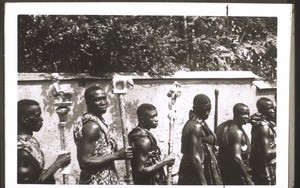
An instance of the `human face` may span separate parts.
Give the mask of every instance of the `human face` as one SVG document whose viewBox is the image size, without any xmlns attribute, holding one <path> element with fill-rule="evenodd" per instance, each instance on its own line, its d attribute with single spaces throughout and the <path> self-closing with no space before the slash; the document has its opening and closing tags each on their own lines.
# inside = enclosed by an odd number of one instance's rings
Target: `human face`
<svg viewBox="0 0 300 188">
<path fill-rule="evenodd" d="M 143 122 L 145 126 L 146 129 L 156 128 L 158 125 L 158 115 L 157 110 L 152 110 L 148 111 L 145 113 Z"/>
<path fill-rule="evenodd" d="M 32 105 L 28 107 L 27 115 L 25 115 L 24 120 L 26 124 L 26 127 L 32 131 L 38 132 L 41 128 L 43 124 L 43 120 L 41 116 L 41 109 L 39 105 Z"/>
<path fill-rule="evenodd" d="M 199 114 L 198 112 L 199 117 L 203 120 L 206 120 L 209 116 L 211 109 L 211 103 L 206 103 L 208 104 L 202 105 L 199 109 Z"/>
<path fill-rule="evenodd" d="M 246 106 L 241 106 L 237 112 L 237 114 L 235 115 L 238 122 L 243 125 L 244 124 L 248 123 L 249 121 L 249 117 L 250 111 L 248 107 Z"/>
<path fill-rule="evenodd" d="M 272 102 L 273 101 L 266 101 L 262 107 L 262 114 L 266 116 L 267 118 L 271 118 L 270 119 L 275 117 L 275 108 Z"/>
<path fill-rule="evenodd" d="M 88 105 L 89 110 L 96 114 L 97 115 L 101 115 L 105 113 L 107 109 L 107 97 L 106 93 L 102 90 L 95 90 L 90 93 L 91 96 Z"/>
</svg>

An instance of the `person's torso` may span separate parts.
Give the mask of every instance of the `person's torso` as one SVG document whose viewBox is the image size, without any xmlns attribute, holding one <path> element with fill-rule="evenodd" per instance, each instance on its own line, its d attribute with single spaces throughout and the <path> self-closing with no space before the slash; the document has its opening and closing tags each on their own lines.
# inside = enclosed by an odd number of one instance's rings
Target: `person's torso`
<svg viewBox="0 0 300 188">
<path fill-rule="evenodd" d="M 100 135 L 97 141 L 96 140 L 93 156 L 106 156 L 110 155 L 115 151 L 116 147 L 115 141 L 110 137 L 108 126 L 104 121 L 104 120 L 97 117 L 93 115 L 87 113 L 78 119 L 76 125 L 75 125 L 73 130 L 74 136 L 74 140 L 77 145 L 81 140 L 82 136 L 83 137 L 82 133 L 82 129 L 85 124 L 89 121 L 93 121 L 94 122 L 99 126 L 100 130 Z"/>
<path fill-rule="evenodd" d="M 181 144 L 181 150 L 182 154 L 190 156 L 191 148 L 190 142 L 192 134 L 197 135 L 198 135 L 197 140 L 199 141 L 203 138 L 210 135 L 209 134 L 208 131 L 205 130 L 204 127 L 205 122 L 203 121 L 199 122 L 199 121 L 192 120 L 188 120 L 184 127 L 182 131 Z M 204 143 L 202 142 L 201 148 L 198 148 L 200 152 L 199 151 L 202 161 L 204 157 L 203 149 Z M 200 130 L 199 134 L 194 132 L 198 130 Z M 199 128 L 200 127 L 202 128 Z"/>
<path fill-rule="evenodd" d="M 134 144 L 132 143 L 141 138 L 145 138 L 145 137 L 149 139 L 151 146 L 150 145 L 150 150 L 148 153 L 148 159 L 146 165 L 149 166 L 150 166 L 160 161 L 160 157 L 161 153 L 160 149 L 157 144 L 157 142 L 155 138 L 150 132 L 145 129 L 144 129 L 137 127 L 136 126 L 129 134 L 129 141 L 130 145 L 132 145 Z"/>
<path fill-rule="evenodd" d="M 151 166 L 157 163 L 162 160 L 161 159 L 160 157 L 161 153 L 159 146 L 158 148 L 157 142 L 154 136 L 148 131 L 139 127 L 135 127 L 128 135 L 129 139 L 129 143 L 132 147 L 133 146 L 135 145 L 133 143 L 141 138 L 145 138 L 149 139 L 150 143 L 151 144 L 150 149 L 147 155 L 147 160 L 145 166 L 146 167 L 147 167 Z M 143 185 L 164 184 L 165 179 L 165 175 L 163 169 L 159 170 L 146 176 L 140 177 L 142 176 L 137 176 L 137 175 L 134 169 L 133 171 L 133 179 L 135 184 Z"/>
<path fill-rule="evenodd" d="M 251 139 L 251 143 L 253 150 L 253 152 L 262 152 L 262 145 L 260 142 L 261 139 L 259 138 L 262 133 L 261 132 L 261 128 L 264 127 L 268 130 L 267 137 L 269 143 L 269 147 L 272 149 L 276 148 L 276 132 L 274 128 L 269 124 L 272 123 L 265 120 L 258 125 L 253 126 L 252 129 L 251 133 L 252 137 Z"/>
<path fill-rule="evenodd" d="M 18 135 L 17 146 L 18 151 L 20 149 L 27 151 L 30 155 L 31 154 L 34 159 L 39 163 L 39 167 L 42 169 L 44 169 L 44 165 L 45 163 L 44 159 L 44 155 L 41 149 L 40 148 L 39 142 L 33 137 L 29 135 L 25 134 L 21 134 L 23 135 Z"/>
<path fill-rule="evenodd" d="M 248 163 L 249 157 L 251 149 L 250 145 L 250 141 L 247 135 L 243 129 L 239 129 L 236 125 L 233 124 L 231 120 L 230 120 L 221 125 L 220 129 L 217 134 L 218 144 L 220 148 L 220 154 L 223 159 L 226 160 L 230 161 L 233 157 L 232 152 L 233 154 L 232 148 L 231 150 L 232 146 L 231 140 L 233 139 L 233 135 L 235 135 L 237 131 L 241 133 L 242 136 L 241 141 L 241 156 L 244 163 L 246 166 Z"/>
<path fill-rule="evenodd" d="M 264 152 L 264 148 L 262 145 L 261 141 L 262 139 L 260 138 L 262 134 L 267 134 L 268 143 L 268 147 L 271 151 L 272 150 L 276 149 L 276 134 L 275 125 L 272 125 L 273 122 L 268 122 L 270 121 L 263 120 L 260 124 L 253 126 L 252 127 L 251 136 L 252 134 L 251 141 L 251 155 L 252 161 L 255 161 L 255 166 L 261 166 L 258 168 L 271 164 L 276 163 L 276 159 L 269 158 L 265 158 Z M 267 132 L 262 132 L 263 130 L 267 130 Z"/>
</svg>

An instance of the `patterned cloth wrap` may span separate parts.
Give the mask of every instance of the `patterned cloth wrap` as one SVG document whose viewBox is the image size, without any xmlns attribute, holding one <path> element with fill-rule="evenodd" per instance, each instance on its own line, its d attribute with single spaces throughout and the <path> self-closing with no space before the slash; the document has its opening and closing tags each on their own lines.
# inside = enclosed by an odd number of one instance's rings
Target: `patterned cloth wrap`
<svg viewBox="0 0 300 188">
<path fill-rule="evenodd" d="M 232 155 L 232 151 L 230 143 L 230 138 L 232 134 L 228 129 L 232 126 L 236 126 L 231 119 L 219 125 L 217 129 L 217 136 L 219 148 L 220 148 L 219 153 L 219 161 L 221 172 L 222 178 L 225 185 L 244 185 L 248 184 L 248 181 L 242 175 L 240 172 L 240 168 L 237 164 L 233 156 Z M 244 167 L 248 173 L 249 174 L 251 174 L 251 167 L 249 164 L 249 160 L 251 148 L 250 145 L 250 141 L 247 135 L 243 129 L 239 129 L 243 132 L 244 141 L 243 145 L 241 147 L 241 155 L 244 165 Z M 238 127 L 235 128 L 238 129 Z"/>
<path fill-rule="evenodd" d="M 265 184 L 274 185 L 276 182 L 276 158 L 271 159 L 267 159 L 264 157 L 263 150 L 260 143 L 258 142 L 259 138 L 256 137 L 259 135 L 260 128 L 265 126 L 268 127 L 270 133 L 271 133 L 269 137 L 268 136 L 269 142 L 269 146 L 272 150 L 276 149 L 276 124 L 272 121 L 268 121 L 265 116 L 260 113 L 256 112 L 258 113 L 253 114 L 251 118 L 252 129 L 251 134 L 252 135 L 251 142 L 251 150 L 250 161 L 252 168 L 253 179 L 256 184 Z"/>
<path fill-rule="evenodd" d="M 28 153 L 32 155 L 32 156 L 39 164 L 40 169 L 43 170 L 44 168 L 45 163 L 44 159 L 44 155 L 41 149 L 40 150 L 40 145 L 38 141 L 33 137 L 31 135 L 25 134 L 21 134 L 23 135 L 18 135 L 17 142 L 17 149 L 20 150 L 24 150 L 28 152 Z"/>
<path fill-rule="evenodd" d="M 214 143 L 211 144 L 202 142 L 203 155 L 200 156 L 202 161 L 202 167 L 204 170 L 205 179 L 206 179 L 208 185 L 221 185 L 222 181 L 218 164 L 216 156 L 217 150 L 218 150 Z M 179 176 L 179 184 L 186 185 L 193 185 L 202 184 L 197 176 L 197 175 L 192 163 L 191 157 L 188 150 L 189 145 L 185 145 L 188 143 L 188 139 L 182 138 L 182 142 L 185 146 L 185 150 L 184 151 L 182 150 L 183 154 L 184 154 L 180 165 Z M 203 121 L 192 111 L 194 110 L 190 110 L 189 115 L 189 121 L 194 121 L 200 124 L 201 125 L 204 137 L 214 136 L 214 140 L 216 140 L 216 136 L 215 135 L 209 128 L 205 121 Z"/>
<path fill-rule="evenodd" d="M 151 147 L 149 152 L 148 153 L 148 159 L 146 163 L 145 167 L 151 166 L 162 160 L 161 159 L 160 157 L 161 153 L 159 146 L 158 148 L 157 142 L 153 135 L 147 130 L 139 127 L 135 127 L 128 135 L 129 139 L 129 143 L 134 149 L 134 145 L 133 143 L 138 140 L 138 139 L 147 137 L 150 141 L 151 143 Z M 166 184 L 166 176 L 164 171 L 163 168 L 154 173 L 154 174 L 142 177 L 137 177 L 137 173 L 133 170 L 133 178 L 134 184 L 139 185 L 162 185 Z"/>
<path fill-rule="evenodd" d="M 78 144 L 83 136 L 82 133 L 82 129 L 85 123 L 89 121 L 93 121 L 99 125 L 101 133 L 99 138 L 96 142 L 95 150 L 94 151 L 93 156 L 108 156 L 114 153 L 117 149 L 116 143 L 110 136 L 107 123 L 106 125 L 103 118 L 101 119 L 91 114 L 86 113 L 82 116 L 78 118 L 73 130 L 75 144 L 78 145 Z M 79 184 L 84 184 L 105 185 L 110 185 L 119 184 L 116 170 L 114 162 L 112 162 L 102 167 L 95 169 L 81 169 L 80 180 Z"/>
</svg>

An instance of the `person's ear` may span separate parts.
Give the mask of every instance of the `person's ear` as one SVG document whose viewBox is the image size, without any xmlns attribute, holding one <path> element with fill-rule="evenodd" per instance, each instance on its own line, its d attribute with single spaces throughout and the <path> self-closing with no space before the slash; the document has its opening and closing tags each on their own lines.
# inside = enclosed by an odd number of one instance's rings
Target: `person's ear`
<svg viewBox="0 0 300 188">
<path fill-rule="evenodd" d="M 142 122 L 142 124 L 145 120 L 144 116 L 140 116 L 140 122 Z"/>
<path fill-rule="evenodd" d="M 23 115 L 21 119 L 23 123 L 28 123 L 28 121 L 29 117 L 25 115 Z"/>
</svg>

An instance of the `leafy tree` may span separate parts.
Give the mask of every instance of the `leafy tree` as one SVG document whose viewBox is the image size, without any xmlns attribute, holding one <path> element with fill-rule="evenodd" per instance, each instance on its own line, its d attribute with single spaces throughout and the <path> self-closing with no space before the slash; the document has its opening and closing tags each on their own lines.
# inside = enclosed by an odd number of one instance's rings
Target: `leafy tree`
<svg viewBox="0 0 300 188">
<path fill-rule="evenodd" d="M 277 21 L 276 18 L 253 18 L 231 17 L 195 17 L 190 19 L 192 32 L 191 33 L 193 40 L 193 51 L 191 60 L 194 64 L 195 70 L 245 70 L 251 70 L 256 74 L 270 80 L 276 79 L 276 68 L 277 64 L 276 59 L 277 55 L 276 40 Z"/>
<path fill-rule="evenodd" d="M 18 47 L 19 61 L 18 72 L 88 72 L 95 75 L 99 75 L 109 72 L 147 72 L 151 75 L 163 75 L 172 74 L 176 71 L 182 69 L 191 71 L 200 70 L 206 71 L 211 70 L 251 70 L 256 74 L 270 80 L 276 79 L 276 59 L 277 55 L 276 40 L 277 22 L 276 18 L 222 17 L 195 17 L 173 16 L 97 16 L 71 15 L 65 16 L 43 15 L 19 15 L 18 24 L 18 39 L 19 43 Z"/>
</svg>

